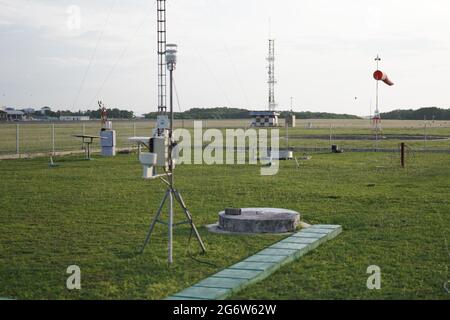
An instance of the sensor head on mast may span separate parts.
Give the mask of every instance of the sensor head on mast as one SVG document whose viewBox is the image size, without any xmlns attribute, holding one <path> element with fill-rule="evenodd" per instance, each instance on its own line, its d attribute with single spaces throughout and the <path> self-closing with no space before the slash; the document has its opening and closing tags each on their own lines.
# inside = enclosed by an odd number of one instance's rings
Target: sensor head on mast
<svg viewBox="0 0 450 320">
<path fill-rule="evenodd" d="M 177 56 L 178 46 L 175 44 L 167 44 L 166 47 L 166 62 L 168 70 L 171 71 L 175 70 L 177 62 Z"/>
</svg>

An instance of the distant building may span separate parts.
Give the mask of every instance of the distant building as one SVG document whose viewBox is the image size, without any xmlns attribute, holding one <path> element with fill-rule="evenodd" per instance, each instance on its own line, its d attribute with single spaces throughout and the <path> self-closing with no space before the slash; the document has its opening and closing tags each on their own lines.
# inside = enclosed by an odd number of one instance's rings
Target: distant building
<svg viewBox="0 0 450 320">
<path fill-rule="evenodd" d="M 24 120 L 24 116 L 25 116 L 24 112 L 12 109 L 13 108 L 5 108 L 4 110 L 0 110 L 0 121 L 20 121 Z"/>
<path fill-rule="evenodd" d="M 90 117 L 88 116 L 60 116 L 60 121 L 89 121 L 90 119 Z"/>
<path fill-rule="evenodd" d="M 251 126 L 254 127 L 277 127 L 279 124 L 279 119 L 280 113 L 278 113 L 274 111 L 252 111 L 254 112 L 250 112 L 250 116 L 253 118 L 252 121 Z"/>
<path fill-rule="evenodd" d="M 49 113 L 51 110 L 51 108 L 49 107 L 42 107 L 40 111 L 42 115 L 46 115 L 48 111 Z"/>
<path fill-rule="evenodd" d="M 23 112 L 27 114 L 31 114 L 35 113 L 35 109 L 33 108 L 26 108 L 22 109 Z"/>
</svg>

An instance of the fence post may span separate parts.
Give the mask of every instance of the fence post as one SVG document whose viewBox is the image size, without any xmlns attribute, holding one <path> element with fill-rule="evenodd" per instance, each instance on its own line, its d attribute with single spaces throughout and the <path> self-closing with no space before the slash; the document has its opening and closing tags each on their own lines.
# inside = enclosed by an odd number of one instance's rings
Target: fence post
<svg viewBox="0 0 450 320">
<path fill-rule="evenodd" d="M 424 126 L 424 150 L 426 150 L 427 146 L 427 124 L 425 121 Z"/>
<path fill-rule="evenodd" d="M 133 136 L 136 137 L 136 124 L 134 121 L 133 126 Z"/>
<path fill-rule="evenodd" d="M 55 156 L 55 125 L 53 122 L 52 127 L 52 155 Z"/>
<path fill-rule="evenodd" d="M 401 167 L 404 168 L 405 168 L 405 143 L 402 142 L 401 145 L 401 151 L 400 149 L 401 155 Z"/>
<path fill-rule="evenodd" d="M 16 154 L 20 159 L 20 133 L 19 124 L 17 124 L 16 127 Z"/>
</svg>

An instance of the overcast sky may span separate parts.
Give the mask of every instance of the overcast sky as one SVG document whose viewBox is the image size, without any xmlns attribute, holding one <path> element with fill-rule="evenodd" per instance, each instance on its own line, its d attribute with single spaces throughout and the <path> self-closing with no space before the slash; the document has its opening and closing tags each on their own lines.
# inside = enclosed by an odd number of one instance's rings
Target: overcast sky
<svg viewBox="0 0 450 320">
<path fill-rule="evenodd" d="M 397 108 L 418 108 L 424 106 L 450 107 L 450 2 L 446 0 L 271 0 L 168 0 L 168 41 L 179 44 L 179 63 L 175 76 L 181 108 L 226 106 L 259 109 L 267 109 L 267 57 L 269 30 L 276 41 L 276 99 L 281 110 L 290 109 L 290 97 L 294 97 L 294 109 L 368 115 L 371 102 L 375 103 L 374 59 L 378 52 L 382 58 L 381 67 L 395 83 L 394 87 L 381 86 L 381 112 Z M 139 114 L 157 110 L 156 0 L 0 0 L 0 105 L 23 107 L 41 107 L 47 105 L 55 109 L 83 110 L 96 107 L 96 101 L 101 98 L 107 105 L 132 109 Z M 79 9 L 81 19 L 76 18 Z"/>
</svg>

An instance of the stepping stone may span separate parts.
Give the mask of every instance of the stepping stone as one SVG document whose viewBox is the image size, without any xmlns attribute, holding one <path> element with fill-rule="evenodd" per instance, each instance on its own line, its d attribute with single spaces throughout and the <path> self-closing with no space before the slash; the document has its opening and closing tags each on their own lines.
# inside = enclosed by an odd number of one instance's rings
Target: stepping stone
<svg viewBox="0 0 450 320">
<path fill-rule="evenodd" d="M 319 239 L 327 236 L 327 234 L 317 233 L 301 232 L 289 238 L 310 238 Z"/>
<path fill-rule="evenodd" d="M 284 243 L 292 239 L 293 241 L 295 238 L 295 243 L 299 244 L 310 244 L 315 242 L 319 240 L 321 238 L 312 238 L 297 236 L 291 236 L 293 237 L 282 240 L 279 244 Z M 274 247 L 278 245 L 277 243 Z"/>
<path fill-rule="evenodd" d="M 273 246 L 266 249 L 258 253 L 259 255 L 280 256 L 290 256 L 294 254 L 295 254 L 296 250 L 295 249 L 293 250 L 273 248 Z"/>
<path fill-rule="evenodd" d="M 279 244 L 295 243 L 296 244 L 304 244 L 305 246 L 310 243 L 317 241 L 322 238 L 314 238 L 296 237 L 291 237 L 286 239 L 285 239 L 280 242 Z M 305 241 L 305 239 L 309 239 L 307 241 L 311 239 L 314 240 L 314 241 L 306 243 Z"/>
<path fill-rule="evenodd" d="M 313 228 L 310 228 L 303 230 L 299 233 L 313 233 L 328 234 L 330 231 L 330 229 Z"/>
<path fill-rule="evenodd" d="M 244 261 L 239 263 L 238 263 L 230 267 L 230 269 L 252 270 L 262 271 L 264 271 L 275 265 L 275 263 L 257 262 L 248 262 Z"/>
<path fill-rule="evenodd" d="M 250 257 L 244 260 L 243 262 L 261 262 L 272 263 L 276 263 L 280 262 L 286 258 L 285 256 L 276 256 L 256 254 L 256 255 Z"/>
<path fill-rule="evenodd" d="M 201 281 L 197 284 L 194 286 L 203 287 L 219 288 L 226 289 L 232 289 L 240 286 L 245 283 L 246 283 L 246 279 L 224 278 L 215 277 L 213 276 Z"/>
<path fill-rule="evenodd" d="M 216 288 L 212 288 L 192 286 L 174 295 L 174 297 L 183 298 L 187 298 L 205 300 L 218 300 L 222 298 L 220 297 L 224 297 L 229 293 L 229 289 Z"/>
<path fill-rule="evenodd" d="M 253 270 L 242 270 L 230 269 L 226 269 L 212 276 L 215 277 L 229 278 L 242 279 L 251 279 L 259 275 L 261 271 Z"/>
</svg>

